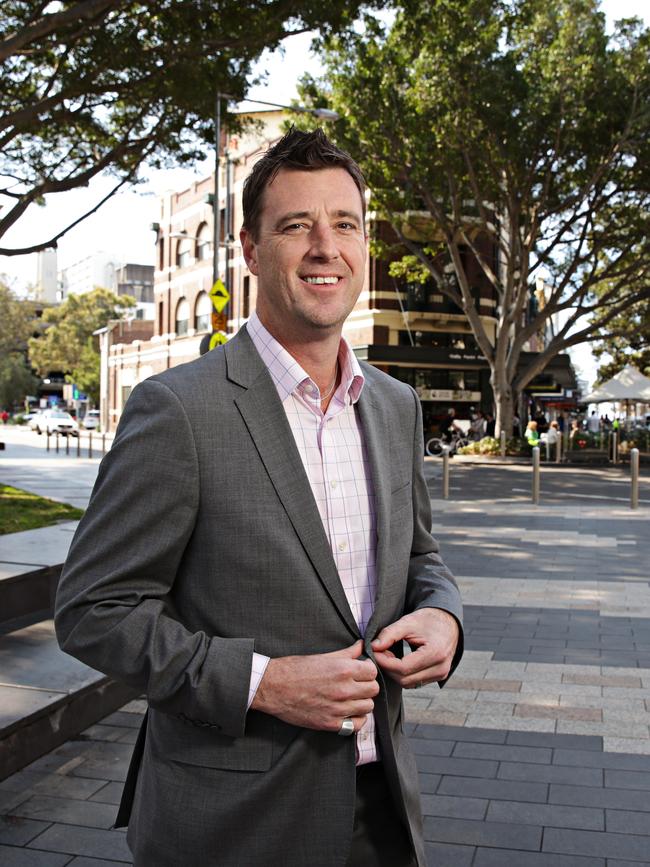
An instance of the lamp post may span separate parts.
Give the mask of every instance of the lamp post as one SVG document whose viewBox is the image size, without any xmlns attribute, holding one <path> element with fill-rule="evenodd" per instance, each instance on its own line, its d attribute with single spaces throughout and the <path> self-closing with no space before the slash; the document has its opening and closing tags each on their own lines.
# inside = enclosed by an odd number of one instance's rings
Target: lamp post
<svg viewBox="0 0 650 867">
<path fill-rule="evenodd" d="M 225 268 L 225 285 L 226 291 L 230 296 L 231 284 L 231 277 L 228 259 L 229 243 L 228 236 L 230 228 L 230 166 L 228 156 L 226 152 L 226 186 L 227 190 L 225 222 L 224 229 L 224 241 L 221 240 L 220 209 L 219 197 L 220 193 L 219 175 L 220 169 L 221 115 L 221 100 L 234 100 L 238 98 L 226 93 L 217 92 L 215 111 L 215 159 L 213 205 L 213 268 L 212 279 L 213 287 L 219 278 L 219 256 L 221 245 L 225 250 L 226 257 Z M 324 108 L 310 108 L 302 106 L 291 106 L 263 100 L 248 98 L 242 101 L 308 114 L 324 120 L 337 120 L 340 116 L 337 112 Z"/>
</svg>

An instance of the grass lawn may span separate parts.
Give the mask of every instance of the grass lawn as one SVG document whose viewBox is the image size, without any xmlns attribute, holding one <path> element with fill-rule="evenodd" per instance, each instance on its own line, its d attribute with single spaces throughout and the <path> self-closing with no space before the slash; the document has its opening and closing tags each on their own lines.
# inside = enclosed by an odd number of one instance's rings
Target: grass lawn
<svg viewBox="0 0 650 867">
<path fill-rule="evenodd" d="M 6 485 L 0 485 L 0 535 L 47 526 L 63 521 L 70 521 L 79 519 L 83 514 L 83 510 L 67 504 L 61 503 Z"/>
</svg>

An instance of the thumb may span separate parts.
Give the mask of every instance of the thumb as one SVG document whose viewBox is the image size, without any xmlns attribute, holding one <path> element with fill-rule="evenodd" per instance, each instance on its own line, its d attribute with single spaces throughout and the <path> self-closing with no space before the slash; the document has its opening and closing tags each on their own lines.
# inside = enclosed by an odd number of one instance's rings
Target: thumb
<svg viewBox="0 0 650 867">
<path fill-rule="evenodd" d="M 399 628 L 398 624 L 394 623 L 384 628 L 371 643 L 371 645 L 374 651 L 383 651 L 388 649 L 397 642 L 403 638 L 403 631 Z"/>
<path fill-rule="evenodd" d="M 356 659 L 360 657 L 364 650 L 363 645 L 363 641 L 360 639 L 352 645 L 330 653 L 326 655 L 342 658 Z"/>
</svg>

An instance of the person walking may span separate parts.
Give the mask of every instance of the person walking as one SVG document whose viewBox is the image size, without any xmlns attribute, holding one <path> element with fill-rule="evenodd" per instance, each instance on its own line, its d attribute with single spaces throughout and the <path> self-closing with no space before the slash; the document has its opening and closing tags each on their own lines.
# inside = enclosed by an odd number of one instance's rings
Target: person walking
<svg viewBox="0 0 650 867">
<path fill-rule="evenodd" d="M 458 588 L 432 537 L 430 503 L 423 472 L 421 408 L 414 389 L 357 360 L 341 331 L 362 290 L 367 252 L 364 181 L 357 165 L 321 133 L 292 130 L 256 163 L 243 188 L 242 256 L 258 284 L 256 313 L 227 345 L 142 382 L 133 390 L 65 564 L 57 594 L 55 622 L 62 649 L 146 694 L 149 707 L 127 778 L 117 825 L 126 824 L 135 867 L 253 867 L 426 867 L 416 767 L 403 729 L 402 690 L 447 681 L 462 653 L 462 609 Z M 414 652 L 403 656 L 404 640 Z"/>
</svg>

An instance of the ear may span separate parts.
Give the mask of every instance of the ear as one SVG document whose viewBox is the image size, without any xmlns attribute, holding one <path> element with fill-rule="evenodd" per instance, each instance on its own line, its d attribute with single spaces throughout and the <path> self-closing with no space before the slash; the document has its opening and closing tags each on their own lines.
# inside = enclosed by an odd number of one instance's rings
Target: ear
<svg viewBox="0 0 650 867">
<path fill-rule="evenodd" d="M 258 276 L 259 268 L 258 269 L 257 250 L 257 246 L 250 232 L 246 229 L 242 228 L 240 232 L 240 238 L 244 259 L 249 270 L 254 276 Z"/>
</svg>

